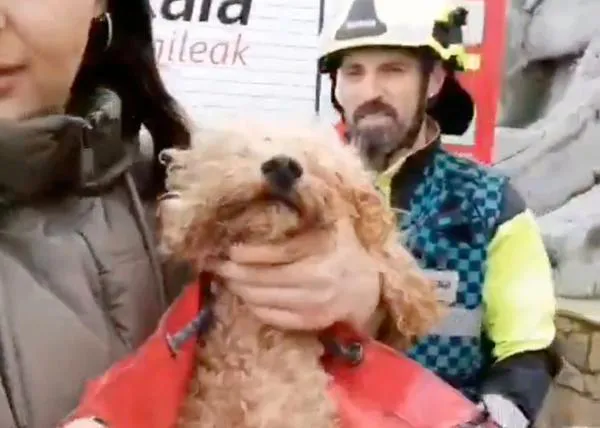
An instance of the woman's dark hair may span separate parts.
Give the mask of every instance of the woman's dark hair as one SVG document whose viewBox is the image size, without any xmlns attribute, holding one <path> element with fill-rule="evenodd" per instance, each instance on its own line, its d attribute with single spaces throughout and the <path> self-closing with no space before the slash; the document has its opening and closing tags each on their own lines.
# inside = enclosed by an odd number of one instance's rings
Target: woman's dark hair
<svg viewBox="0 0 600 428">
<path fill-rule="evenodd" d="M 107 12 L 111 14 L 112 26 L 112 40 L 110 46 L 105 50 L 107 38 L 106 26 L 93 23 L 90 32 L 90 37 L 81 67 L 72 88 L 72 101 L 80 96 L 89 96 L 90 92 L 99 86 L 105 86 L 115 91 L 122 100 L 122 131 L 124 139 L 137 138 L 143 123 L 153 140 L 154 154 L 152 197 L 162 191 L 165 174 L 164 169 L 158 160 L 158 153 L 165 148 L 172 147 L 187 148 L 190 144 L 190 132 L 179 105 L 168 92 L 160 76 L 154 50 L 152 30 L 152 21 L 153 13 L 148 0 L 107 0 Z"/>
</svg>

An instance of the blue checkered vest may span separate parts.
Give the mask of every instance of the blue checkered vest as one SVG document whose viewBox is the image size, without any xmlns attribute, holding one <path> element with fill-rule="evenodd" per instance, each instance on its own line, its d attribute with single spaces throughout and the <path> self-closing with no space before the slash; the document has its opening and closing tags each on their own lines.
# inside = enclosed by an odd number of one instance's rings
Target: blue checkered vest
<svg viewBox="0 0 600 428">
<path fill-rule="evenodd" d="M 505 178 L 468 160 L 455 157 L 439 148 L 424 172 L 424 178 L 417 187 L 410 203 L 410 211 L 400 219 L 399 225 L 404 233 L 405 243 L 420 263 L 437 282 L 443 300 L 450 305 L 449 313 L 431 335 L 421 338 L 409 352 L 409 356 L 437 374 L 470 398 L 476 400 L 479 381 L 490 360 L 490 349 L 482 333 L 482 289 L 486 267 L 487 248 L 498 220 Z"/>
</svg>

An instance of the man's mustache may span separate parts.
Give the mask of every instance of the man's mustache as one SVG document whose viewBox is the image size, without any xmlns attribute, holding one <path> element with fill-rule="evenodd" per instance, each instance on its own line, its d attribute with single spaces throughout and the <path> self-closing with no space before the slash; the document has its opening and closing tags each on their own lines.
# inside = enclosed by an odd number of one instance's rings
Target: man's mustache
<svg viewBox="0 0 600 428">
<path fill-rule="evenodd" d="M 358 107 L 355 111 L 353 115 L 353 119 L 354 123 L 356 123 L 363 118 L 369 115 L 372 115 L 382 113 L 390 117 L 395 120 L 397 120 L 397 115 L 395 110 L 389 105 L 381 101 L 377 100 L 373 100 L 365 103 Z"/>
</svg>

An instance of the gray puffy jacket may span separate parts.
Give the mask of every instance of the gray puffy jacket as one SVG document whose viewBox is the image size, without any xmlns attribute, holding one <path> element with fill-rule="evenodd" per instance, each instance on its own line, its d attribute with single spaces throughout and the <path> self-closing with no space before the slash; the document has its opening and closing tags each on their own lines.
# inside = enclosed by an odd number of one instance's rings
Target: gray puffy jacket
<svg viewBox="0 0 600 428">
<path fill-rule="evenodd" d="M 151 220 L 138 195 L 138 187 L 143 184 L 143 165 L 137 142 L 122 142 L 120 136 L 120 101 L 113 93 L 100 91 L 94 101 L 94 107 L 86 116 L 91 122 L 65 116 L 51 116 L 30 121 L 25 125 L 0 123 L 0 428 L 52 428 L 74 408 L 87 380 L 98 375 L 113 362 L 138 345 L 152 332 L 166 305 L 163 276 L 155 253 Z"/>
</svg>

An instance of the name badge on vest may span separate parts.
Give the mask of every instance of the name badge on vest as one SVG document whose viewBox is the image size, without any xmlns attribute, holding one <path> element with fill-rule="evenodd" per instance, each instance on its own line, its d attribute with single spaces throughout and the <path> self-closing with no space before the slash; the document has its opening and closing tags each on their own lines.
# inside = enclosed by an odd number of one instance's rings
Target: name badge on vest
<svg viewBox="0 0 600 428">
<path fill-rule="evenodd" d="M 426 277 L 432 281 L 434 281 L 436 285 L 438 293 L 438 297 L 441 302 L 448 303 L 455 303 L 460 279 L 457 271 L 425 269 L 424 272 Z"/>
</svg>

